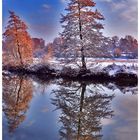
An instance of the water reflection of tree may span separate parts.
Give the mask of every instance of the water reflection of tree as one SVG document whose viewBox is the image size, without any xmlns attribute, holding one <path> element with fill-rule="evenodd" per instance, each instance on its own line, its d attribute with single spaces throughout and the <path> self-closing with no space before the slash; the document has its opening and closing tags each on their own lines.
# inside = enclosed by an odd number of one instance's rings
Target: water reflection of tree
<svg viewBox="0 0 140 140">
<path fill-rule="evenodd" d="M 3 111 L 6 116 L 8 122 L 9 132 L 12 132 L 18 127 L 20 123 L 24 121 L 25 117 L 25 114 L 29 106 L 29 103 L 32 97 L 32 86 L 31 81 L 27 80 L 28 79 L 24 79 L 21 77 L 4 77 L 3 75 Z"/>
<path fill-rule="evenodd" d="M 79 84 L 75 82 L 76 83 L 68 84 L 63 85 L 65 86 L 60 86 L 60 89 L 53 91 L 55 93 L 55 97 L 56 98 L 52 99 L 52 102 L 57 108 L 62 110 L 62 113 L 60 117 L 60 121 L 63 125 L 60 130 L 60 133 L 61 139 L 74 140 L 97 140 L 101 139 L 102 135 L 100 134 L 102 127 L 100 122 L 102 118 L 110 117 L 113 115 L 113 111 L 111 110 L 110 103 L 114 96 L 114 95 L 101 94 L 96 89 L 96 85 L 87 85 L 84 83 Z"/>
<path fill-rule="evenodd" d="M 121 91 L 120 92 L 124 94 L 131 93 L 133 95 L 137 95 L 138 93 L 138 88 L 137 84 L 134 83 L 134 85 L 129 85 L 129 83 L 116 85 L 117 84 L 111 83 L 110 83 L 106 85 L 107 88 L 112 90 L 113 91 L 117 89 Z"/>
</svg>

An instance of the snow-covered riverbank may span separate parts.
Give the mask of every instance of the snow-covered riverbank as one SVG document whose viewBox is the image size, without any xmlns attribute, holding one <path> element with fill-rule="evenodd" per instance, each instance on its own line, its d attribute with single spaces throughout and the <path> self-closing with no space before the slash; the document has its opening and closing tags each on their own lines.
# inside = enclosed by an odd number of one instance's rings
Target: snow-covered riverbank
<svg viewBox="0 0 140 140">
<path fill-rule="evenodd" d="M 116 74 L 121 73 L 136 74 L 137 76 L 138 72 L 138 60 L 136 59 L 116 59 L 94 58 L 90 58 L 86 59 L 87 64 L 87 68 L 92 72 L 96 74 L 96 73 L 101 72 L 106 73 L 111 76 L 115 75 Z M 71 63 L 66 63 L 64 58 L 59 59 L 53 58 L 55 59 L 52 59 L 47 62 L 51 68 L 52 69 L 54 69 L 58 71 L 62 71 L 67 68 L 74 69 L 76 70 L 79 69 L 78 65 L 80 65 L 80 62 L 78 61 Z M 33 67 L 38 66 L 40 67 L 41 66 L 40 61 L 39 59 L 34 59 L 34 62 Z M 41 65 L 46 65 L 45 63 Z"/>
</svg>

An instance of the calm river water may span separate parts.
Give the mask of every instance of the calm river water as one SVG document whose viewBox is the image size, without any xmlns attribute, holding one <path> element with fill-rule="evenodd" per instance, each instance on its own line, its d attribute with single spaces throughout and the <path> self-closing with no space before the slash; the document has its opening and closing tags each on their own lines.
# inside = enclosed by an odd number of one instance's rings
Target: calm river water
<svg viewBox="0 0 140 140">
<path fill-rule="evenodd" d="M 41 80 L 34 77 L 30 78 L 14 76 L 3 76 L 3 140 L 137 140 L 137 105 L 138 101 L 137 92 L 137 85 L 129 85 L 110 83 L 99 83 L 66 81 L 61 79 L 57 80 Z"/>
</svg>

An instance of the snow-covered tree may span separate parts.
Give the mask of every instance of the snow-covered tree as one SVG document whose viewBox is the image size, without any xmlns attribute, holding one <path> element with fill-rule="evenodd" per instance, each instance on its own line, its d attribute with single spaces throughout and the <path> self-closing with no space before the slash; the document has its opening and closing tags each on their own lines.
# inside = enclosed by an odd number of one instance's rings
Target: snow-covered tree
<svg viewBox="0 0 140 140">
<path fill-rule="evenodd" d="M 15 13 L 11 11 L 9 11 L 10 15 L 9 19 L 8 24 L 4 33 L 3 34 L 4 41 L 5 41 L 7 45 L 6 46 L 8 49 L 8 54 L 13 56 L 14 61 L 19 62 L 21 66 L 22 65 L 26 63 L 28 63 L 32 61 L 32 38 L 31 40 L 30 36 L 27 31 L 28 28 L 25 23 L 21 20 L 19 16 L 15 15 Z"/>
<path fill-rule="evenodd" d="M 114 97 L 114 95 L 109 95 L 102 93 L 99 92 L 103 91 L 98 89 L 102 88 L 98 85 L 93 84 L 89 85 L 85 85 L 87 84 L 83 82 L 82 83 L 72 82 L 73 83 L 64 81 L 64 84 L 60 83 L 60 88 L 53 91 L 55 98 L 52 99 L 52 103 L 56 106 L 56 109 L 60 109 L 61 110 L 61 114 L 60 115 L 59 120 L 62 124 L 62 126 L 60 129 L 60 135 L 61 139 L 76 140 L 100 140 L 102 137 L 101 131 L 102 129 L 101 120 L 104 118 L 109 118 L 113 116 L 113 111 L 111 108 L 110 104 L 112 100 Z"/>
<path fill-rule="evenodd" d="M 121 49 L 123 53 L 130 54 L 130 53 L 134 56 L 132 57 L 137 57 L 138 55 L 138 44 L 137 40 L 133 37 L 129 35 L 128 35 L 126 36 L 124 37 L 126 38 L 121 38 L 119 43 L 120 47 L 120 49 Z"/>
<path fill-rule="evenodd" d="M 104 18 L 98 10 L 93 10 L 93 6 L 94 8 L 96 4 L 91 0 L 70 0 L 70 3 L 69 3 L 67 8 L 65 9 L 69 12 L 65 15 L 62 15 L 61 23 L 63 23 L 63 26 L 64 30 L 61 35 L 65 41 L 67 48 L 64 49 L 65 53 L 71 53 L 71 58 L 72 56 L 75 60 L 79 58 L 80 56 L 81 60 L 81 64 L 80 66 L 82 70 L 86 70 L 87 69 L 86 62 L 86 58 L 87 54 L 91 53 L 92 54 L 97 54 L 95 53 L 99 50 L 97 49 L 100 45 L 101 41 L 103 37 L 101 32 L 99 31 L 104 28 L 102 24 L 97 21 L 99 20 L 103 20 Z"/>
<path fill-rule="evenodd" d="M 101 50 L 99 54 L 100 57 L 109 57 L 110 58 L 115 56 L 119 56 L 121 54 L 121 50 L 119 48 L 119 42 L 120 40 L 118 36 L 114 36 L 112 37 L 104 37 L 104 40 L 102 44 Z"/>
<path fill-rule="evenodd" d="M 62 53 L 63 51 L 64 46 L 65 48 L 64 44 L 65 46 L 64 41 L 61 37 L 56 37 L 58 38 L 55 38 L 53 42 L 54 56 L 59 58 L 60 57 L 64 57 L 64 54 Z"/>
<path fill-rule="evenodd" d="M 128 35 L 123 38 L 119 38 L 118 36 L 114 36 L 108 39 L 107 47 L 103 47 L 106 48 L 108 48 L 108 52 L 110 52 L 110 55 L 111 53 L 113 57 L 119 57 L 123 56 L 127 57 L 136 58 L 138 54 L 138 44 L 136 39 L 130 35 Z M 106 53 L 107 51 L 107 50 L 105 51 Z"/>
</svg>

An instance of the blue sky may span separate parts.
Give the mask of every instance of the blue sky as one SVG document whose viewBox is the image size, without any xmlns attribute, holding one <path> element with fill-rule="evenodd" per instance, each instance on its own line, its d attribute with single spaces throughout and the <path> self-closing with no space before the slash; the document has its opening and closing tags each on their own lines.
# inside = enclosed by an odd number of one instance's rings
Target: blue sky
<svg viewBox="0 0 140 140">
<path fill-rule="evenodd" d="M 25 21 L 29 28 L 29 32 L 32 37 L 37 37 L 42 38 L 47 41 L 45 42 L 47 43 L 51 41 L 62 31 L 61 24 L 59 23 L 60 19 L 60 14 L 65 12 L 64 11 L 65 7 L 68 0 L 3 0 L 3 31 L 7 23 L 9 15 L 7 10 L 11 10 L 13 11 L 19 16 L 20 16 L 23 21 Z M 105 36 L 113 36 L 115 35 L 120 36 L 124 36 L 129 34 L 137 38 L 137 7 L 137 0 L 94 0 L 96 3 L 96 8 L 104 15 L 105 19 L 105 21 L 103 21 L 104 27 L 105 28 L 103 32 Z"/>
</svg>

